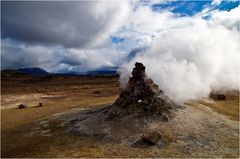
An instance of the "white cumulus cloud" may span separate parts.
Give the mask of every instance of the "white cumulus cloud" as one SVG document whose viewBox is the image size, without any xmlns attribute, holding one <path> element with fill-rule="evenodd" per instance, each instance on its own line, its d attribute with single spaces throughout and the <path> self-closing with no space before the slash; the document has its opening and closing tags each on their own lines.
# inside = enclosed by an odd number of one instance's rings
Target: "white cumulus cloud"
<svg viewBox="0 0 240 159">
<path fill-rule="evenodd" d="M 163 21 L 160 15 L 149 14 L 149 18 L 145 17 L 146 21 L 142 20 L 146 29 L 142 28 L 137 34 L 146 34 L 147 31 L 155 35 L 148 49 L 143 53 L 137 56 L 131 61 L 128 63 L 123 64 L 119 71 L 121 74 L 120 80 L 124 88 L 133 66 L 136 61 L 142 62 L 146 67 L 146 72 L 160 87 L 163 90 L 176 102 L 181 103 L 190 99 L 195 99 L 208 96 L 211 90 L 216 89 L 239 89 L 239 78 L 240 56 L 239 52 L 240 48 L 239 37 L 239 30 L 235 29 L 229 29 L 229 24 L 236 24 L 238 19 L 235 16 L 235 12 L 240 12 L 239 7 L 228 12 L 226 11 L 221 11 L 217 12 L 208 20 L 203 19 L 200 17 L 175 17 L 171 15 L 166 15 Z M 160 19 L 162 25 L 157 25 Z M 153 26 L 154 30 L 147 30 Z M 152 19 L 150 24 L 147 19 Z"/>
</svg>

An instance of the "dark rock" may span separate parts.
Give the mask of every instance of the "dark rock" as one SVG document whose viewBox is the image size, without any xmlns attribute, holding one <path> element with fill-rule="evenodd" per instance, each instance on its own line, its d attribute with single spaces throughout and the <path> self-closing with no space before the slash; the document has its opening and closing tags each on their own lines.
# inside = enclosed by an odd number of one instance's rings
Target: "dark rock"
<svg viewBox="0 0 240 159">
<path fill-rule="evenodd" d="M 156 145 L 162 147 L 163 147 L 165 142 L 164 141 L 161 134 L 157 132 L 149 132 L 145 134 L 144 134 L 140 140 L 136 141 L 133 145 L 133 147 L 140 148 L 146 148 Z"/>
<path fill-rule="evenodd" d="M 111 116 L 115 116 L 110 114 L 112 114 L 116 111 L 120 112 L 121 115 L 132 113 L 137 113 L 140 115 L 146 115 L 151 116 L 155 114 L 159 115 L 164 114 L 164 116 L 159 118 L 164 119 L 164 121 L 168 121 L 173 114 L 173 112 L 178 106 L 165 95 L 163 91 L 159 89 L 158 85 L 155 84 L 151 78 L 148 78 L 145 72 L 145 67 L 142 63 L 136 62 L 132 72 L 132 76 L 129 80 L 126 88 L 122 90 L 118 99 L 113 104 L 109 114 Z"/>
<path fill-rule="evenodd" d="M 227 97 L 223 94 L 219 94 L 211 92 L 209 96 L 211 98 L 217 100 L 225 100 L 226 98 Z"/>
<path fill-rule="evenodd" d="M 147 148 L 155 145 L 156 144 L 152 144 L 152 143 L 142 139 L 141 139 L 137 141 L 132 145 L 132 147 L 137 148 Z"/>
<path fill-rule="evenodd" d="M 96 90 L 96 91 L 93 92 L 93 94 L 100 94 L 101 92 Z"/>
<path fill-rule="evenodd" d="M 105 139 L 106 138 L 106 134 L 94 134 L 93 136 L 96 140 L 100 140 L 100 141 Z"/>
<path fill-rule="evenodd" d="M 80 111 L 73 115 L 70 120 L 66 122 L 67 131 L 75 133 L 78 135 L 85 135 L 89 137 L 94 137 L 94 139 L 106 141 L 110 140 L 117 143 L 121 143 L 138 148 L 148 148 L 152 146 L 155 148 L 163 147 L 169 141 L 169 137 L 165 128 L 171 128 L 175 122 L 168 124 L 164 123 L 170 121 L 172 117 L 174 117 L 176 111 L 179 106 L 169 99 L 159 88 L 145 73 L 145 67 L 140 63 L 136 63 L 132 73 L 132 76 L 129 80 L 126 88 L 122 90 L 118 98 L 112 105 Z"/>
<path fill-rule="evenodd" d="M 132 72 L 132 78 L 129 80 L 135 80 L 136 81 L 141 79 L 145 77 L 145 66 L 141 63 L 136 62 L 135 65 L 135 67 Z"/>
<path fill-rule="evenodd" d="M 43 106 L 41 102 L 40 101 L 38 107 L 42 107 Z"/>
<path fill-rule="evenodd" d="M 143 102 L 143 104 L 147 105 L 148 103 L 149 105 L 148 100 L 144 99 Z"/>
<path fill-rule="evenodd" d="M 157 132 L 149 132 L 151 133 L 144 134 L 142 138 L 143 140 L 148 142 L 154 145 L 158 144 L 161 139 L 162 141 L 162 135 Z"/>
<path fill-rule="evenodd" d="M 18 107 L 19 109 L 28 108 L 28 105 L 23 103 L 21 104 L 19 104 Z"/>
<path fill-rule="evenodd" d="M 159 125 L 169 121 L 174 116 L 176 111 L 179 106 L 177 105 L 166 96 L 153 81 L 152 79 L 148 78 L 145 72 L 145 66 L 140 63 L 136 63 L 132 73 L 132 76 L 129 80 L 126 88 L 122 90 L 118 98 L 112 105 L 100 108 L 96 108 L 80 112 L 74 115 L 73 119 L 78 119 L 69 121 L 69 130 L 79 135 L 84 134 L 94 137 L 100 140 L 106 140 L 106 138 L 110 138 L 113 141 L 121 142 L 122 141 L 127 144 L 131 144 L 133 147 L 146 148 L 152 146 L 161 147 L 165 145 L 168 140 L 164 140 L 164 136 L 160 133 L 165 131 L 160 131 L 161 128 L 152 125 Z"/>
</svg>

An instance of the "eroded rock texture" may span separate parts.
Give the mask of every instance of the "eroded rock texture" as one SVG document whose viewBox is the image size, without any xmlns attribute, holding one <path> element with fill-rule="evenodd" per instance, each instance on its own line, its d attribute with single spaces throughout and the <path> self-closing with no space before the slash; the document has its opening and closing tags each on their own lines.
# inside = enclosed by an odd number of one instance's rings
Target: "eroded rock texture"
<svg viewBox="0 0 240 159">
<path fill-rule="evenodd" d="M 173 112 L 175 111 L 178 106 L 165 95 L 163 91 L 159 89 L 158 85 L 155 84 L 152 79 L 147 77 L 145 71 L 145 67 L 142 63 L 136 62 L 132 72 L 132 77 L 130 78 L 128 83 L 125 89 L 122 90 L 119 97 L 112 106 L 112 108 L 109 115 L 110 119 L 112 117 L 122 116 L 127 114 L 136 113 L 140 115 L 146 116 L 147 115 L 156 115 L 161 116 L 165 119 L 167 120 L 171 117 L 173 116 Z"/>
<path fill-rule="evenodd" d="M 145 71 L 145 66 L 141 63 L 137 62 L 134 67 L 132 72 L 132 76 L 129 81 L 125 89 L 123 89 L 118 98 L 112 105 L 83 111 L 75 115 L 70 119 L 68 123 L 70 127 L 69 131 L 76 133 L 80 135 L 85 135 L 100 138 L 108 139 L 117 141 L 135 147 L 146 147 L 154 145 L 157 145 L 161 147 L 165 144 L 166 140 L 164 138 L 163 131 L 158 129 L 158 125 L 159 126 L 169 123 L 168 120 L 174 116 L 178 106 L 165 95 L 151 79 L 146 76 Z"/>
</svg>

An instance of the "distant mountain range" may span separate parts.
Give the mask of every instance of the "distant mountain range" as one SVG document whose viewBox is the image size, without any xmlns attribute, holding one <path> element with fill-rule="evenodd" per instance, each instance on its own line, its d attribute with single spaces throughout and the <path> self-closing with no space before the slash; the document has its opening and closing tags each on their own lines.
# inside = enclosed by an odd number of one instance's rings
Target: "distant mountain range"
<svg viewBox="0 0 240 159">
<path fill-rule="evenodd" d="M 23 68 L 17 69 L 17 71 L 27 74 L 38 76 L 45 76 L 51 74 L 45 70 L 41 68 L 35 67 L 31 67 L 33 68 Z"/>
<path fill-rule="evenodd" d="M 12 72 L 21 74 L 26 74 L 36 76 L 41 76 L 56 75 L 73 76 L 80 76 L 78 75 L 91 76 L 108 75 L 117 75 L 117 67 L 106 67 L 90 71 L 80 72 L 70 72 L 54 73 L 50 73 L 43 69 L 38 67 L 32 67 L 30 68 L 20 68 L 16 70 L 2 70 L 1 73 L 10 73 Z"/>
<path fill-rule="evenodd" d="M 89 71 L 79 72 L 70 71 L 54 73 L 47 72 L 47 71 L 41 68 L 37 67 L 30 67 L 28 68 L 20 68 L 15 70 L 11 69 L 1 70 L 1 73 L 4 74 L 21 74 L 37 76 L 42 76 L 55 75 L 74 76 L 92 76 L 109 75 L 118 75 L 117 72 L 118 67 L 103 67 L 93 70 Z M 125 60 L 126 61 L 130 61 L 139 54 L 140 54 L 145 51 L 146 51 L 147 48 L 145 47 L 140 47 L 132 50 L 131 50 Z"/>
</svg>

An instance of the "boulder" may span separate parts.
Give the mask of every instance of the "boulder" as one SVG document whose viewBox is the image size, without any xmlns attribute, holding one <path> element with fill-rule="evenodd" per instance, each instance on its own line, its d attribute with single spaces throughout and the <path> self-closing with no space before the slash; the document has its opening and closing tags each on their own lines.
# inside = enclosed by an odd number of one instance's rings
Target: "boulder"
<svg viewBox="0 0 240 159">
<path fill-rule="evenodd" d="M 145 134 L 143 134 L 143 136 L 132 145 L 133 147 L 140 148 L 147 148 L 153 146 L 157 146 L 161 148 L 164 146 L 165 142 L 163 139 L 161 134 L 155 131 L 151 132 L 149 132 Z"/>
<path fill-rule="evenodd" d="M 162 138 L 162 135 L 160 133 L 156 132 L 151 132 L 144 134 L 142 138 L 142 140 L 145 140 L 143 141 L 153 144 L 151 145 L 156 145 L 161 142 Z"/>
<path fill-rule="evenodd" d="M 18 107 L 19 109 L 28 108 L 28 105 L 23 103 L 21 104 L 19 104 Z"/>
<path fill-rule="evenodd" d="M 225 100 L 226 98 L 227 97 L 223 94 L 215 93 L 211 92 L 209 96 L 211 98 L 217 100 Z"/>
<path fill-rule="evenodd" d="M 92 93 L 94 94 L 100 94 L 101 92 L 97 90 Z"/>
</svg>

